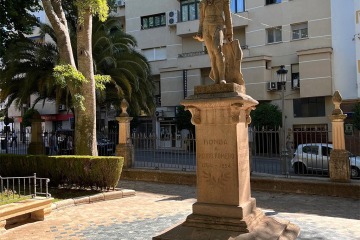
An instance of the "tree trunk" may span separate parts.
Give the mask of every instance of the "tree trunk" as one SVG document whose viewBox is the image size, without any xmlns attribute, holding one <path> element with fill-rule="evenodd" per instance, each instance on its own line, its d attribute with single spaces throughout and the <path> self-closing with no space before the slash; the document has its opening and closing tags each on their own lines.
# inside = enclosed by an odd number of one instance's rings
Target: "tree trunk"
<svg viewBox="0 0 360 240">
<path fill-rule="evenodd" d="M 96 156 L 98 155 L 97 150 L 96 137 L 95 86 L 93 68 L 91 37 L 92 29 L 92 16 L 89 8 L 84 12 L 84 21 L 79 23 L 77 31 L 77 41 L 78 71 L 82 73 L 89 82 L 84 84 L 79 92 L 69 84 L 68 87 L 73 98 L 77 93 L 85 97 L 84 104 L 86 110 L 84 111 L 78 108 L 74 110 L 75 118 L 75 155 L 89 155 Z M 59 49 L 60 60 L 60 64 L 69 64 L 75 68 L 76 68 L 66 17 L 61 5 L 62 1 L 60 0 L 42 0 L 45 12 L 55 32 L 57 39 L 57 45 Z"/>
<path fill-rule="evenodd" d="M 92 47 L 92 15 L 89 9 L 85 9 L 84 18 L 83 22 L 79 22 L 77 28 L 77 47 L 78 65 L 78 69 L 85 77 L 90 82 L 86 83 L 83 83 L 81 88 L 80 93 L 85 99 L 84 100 L 85 111 L 79 110 L 76 111 L 75 128 L 75 147 L 76 145 L 75 154 L 78 155 L 90 155 L 94 156 L 98 155 L 97 151 L 96 134 L 96 105 L 95 84 L 93 68 Z"/>
<path fill-rule="evenodd" d="M 60 62 L 63 64 L 69 64 L 76 68 L 69 32 L 66 17 L 61 5 L 61 1 L 42 0 L 43 6 L 46 14 L 55 32 L 57 40 L 57 46 L 59 49 Z M 72 91 L 72 89 L 69 90 Z"/>
</svg>

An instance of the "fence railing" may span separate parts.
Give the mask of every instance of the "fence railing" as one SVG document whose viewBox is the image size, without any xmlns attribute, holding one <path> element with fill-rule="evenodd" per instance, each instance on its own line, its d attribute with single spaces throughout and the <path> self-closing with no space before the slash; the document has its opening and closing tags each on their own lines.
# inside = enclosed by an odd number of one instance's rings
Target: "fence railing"
<svg viewBox="0 0 360 240">
<path fill-rule="evenodd" d="M 176 136 L 169 135 L 157 136 L 154 134 L 133 134 L 129 140 L 134 147 L 134 160 L 133 167 L 138 168 L 165 169 L 169 169 L 187 171 L 195 171 L 196 167 L 195 138 L 192 136 L 182 137 L 178 135 Z"/>
<path fill-rule="evenodd" d="M 35 172 L 33 176 L 19 177 L 0 177 L 0 184 L 1 190 L 0 197 L 0 201 L 6 201 L 14 199 L 29 198 L 35 198 L 39 196 L 43 196 L 47 198 L 52 197 L 48 190 L 48 184 L 51 180 L 48 178 L 38 178 Z"/>
<path fill-rule="evenodd" d="M 37 139 L 41 139 L 42 143 L 44 147 L 44 154 L 49 155 L 70 155 L 74 154 L 74 130 L 68 129 L 62 129 L 55 131 L 45 131 L 39 134 Z M 29 132 L 16 131 L 14 134 L 14 132 L 0 133 L 0 153 L 5 154 L 27 154 L 27 152 L 31 139 L 33 133 Z M 98 152 L 100 156 L 104 156 L 115 155 L 116 144 L 118 143 L 118 132 L 109 132 L 107 135 L 101 132 L 97 132 L 97 144 Z"/>
<path fill-rule="evenodd" d="M 267 129 L 263 128 L 249 128 L 250 165 L 252 173 L 270 174 L 290 176 L 299 175 L 307 175 L 329 177 L 329 172 L 328 168 L 332 147 L 331 140 L 331 131 L 326 129 L 311 129 L 291 130 L 286 133 L 286 142 L 282 141 L 282 128 Z M 196 140 L 193 136 L 189 137 L 173 136 L 169 135 L 157 136 L 154 134 L 134 134 L 129 141 L 134 145 L 134 150 L 133 167 L 138 168 L 166 169 L 188 171 L 196 171 Z M 351 155 L 351 161 L 352 178 L 359 178 L 359 174 L 355 174 L 360 170 L 360 156 Z M 317 151 L 310 154 L 302 152 L 304 145 L 313 148 L 318 147 Z M 359 141 L 354 137 L 353 142 Z M 327 151 L 324 147 L 328 147 Z M 299 164 L 303 164 L 303 167 Z"/>
</svg>

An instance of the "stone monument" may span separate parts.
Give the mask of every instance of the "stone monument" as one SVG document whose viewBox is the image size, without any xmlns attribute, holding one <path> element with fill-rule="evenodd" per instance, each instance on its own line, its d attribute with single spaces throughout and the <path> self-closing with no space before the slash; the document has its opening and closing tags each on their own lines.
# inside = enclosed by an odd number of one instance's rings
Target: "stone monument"
<svg viewBox="0 0 360 240">
<path fill-rule="evenodd" d="M 132 165 L 133 158 L 134 154 L 133 153 L 134 149 L 132 143 L 127 140 L 130 138 L 130 123 L 133 118 L 128 116 L 127 109 L 129 105 L 128 102 L 124 99 L 123 99 L 120 106 L 122 111 L 120 115 L 115 119 L 118 121 L 119 127 L 119 140 L 117 145 L 116 146 L 116 156 L 123 156 L 124 158 L 124 163 L 123 167 L 126 168 L 130 168 Z"/>
<path fill-rule="evenodd" d="M 237 40 L 232 41 L 232 31 L 229 0 L 202 0 L 200 4 L 200 19 L 199 32 L 194 38 L 200 40 L 204 39 L 209 52 L 211 67 L 210 77 L 214 80 L 215 84 L 208 86 L 195 86 L 194 95 L 190 96 L 181 102 L 192 114 L 192 122 L 195 126 L 196 136 L 196 147 L 197 201 L 193 206 L 193 211 L 183 223 L 153 238 L 153 240 L 227 240 L 256 239 L 260 240 L 279 239 L 296 239 L 300 231 L 297 226 L 287 221 L 267 217 L 260 209 L 256 208 L 256 200 L 251 197 L 249 157 L 248 125 L 251 121 L 250 112 L 254 109 L 258 102 L 246 94 L 240 65 L 242 54 L 240 46 Z M 226 39 L 229 43 L 223 43 L 223 28 L 226 24 Z M 227 48 L 231 48 L 229 52 Z"/>
<path fill-rule="evenodd" d="M 350 182 L 350 173 L 349 154 L 347 150 L 345 150 L 344 124 L 345 118 L 346 120 L 347 115 L 343 113 L 340 107 L 341 101 L 342 103 L 342 98 L 339 92 L 335 91 L 332 99 L 335 106 L 335 108 L 332 112 L 330 118 L 332 122 L 332 135 L 333 149 L 330 154 L 329 169 L 330 178 L 332 181 L 345 182 Z"/>
</svg>

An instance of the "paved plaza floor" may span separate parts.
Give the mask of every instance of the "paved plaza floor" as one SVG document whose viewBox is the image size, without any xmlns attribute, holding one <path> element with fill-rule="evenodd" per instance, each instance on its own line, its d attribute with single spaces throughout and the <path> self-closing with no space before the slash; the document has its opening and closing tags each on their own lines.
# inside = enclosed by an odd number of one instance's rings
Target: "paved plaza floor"
<svg viewBox="0 0 360 240">
<path fill-rule="evenodd" d="M 129 181 L 120 181 L 119 188 L 134 189 L 137 196 L 69 207 L 55 210 L 43 221 L 28 223 L 8 230 L 0 236 L 1 240 L 10 239 L 38 240 L 47 239 L 83 239 L 100 240 L 104 239 L 135 240 L 150 240 L 165 229 L 185 220 L 186 216 L 191 213 L 192 204 L 196 201 L 196 190 L 195 186 L 189 186 Z M 256 198 L 258 207 L 264 210 L 268 216 L 287 219 L 301 227 L 301 233 L 298 239 L 319 240 L 349 240 L 360 239 L 360 200 L 332 197 L 262 192 L 253 192 L 252 196 Z"/>
</svg>

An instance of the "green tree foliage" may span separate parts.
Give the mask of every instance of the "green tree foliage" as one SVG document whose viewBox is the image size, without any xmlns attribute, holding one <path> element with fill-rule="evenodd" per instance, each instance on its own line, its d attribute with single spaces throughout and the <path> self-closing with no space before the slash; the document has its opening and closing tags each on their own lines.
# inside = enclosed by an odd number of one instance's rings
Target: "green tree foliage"
<svg viewBox="0 0 360 240">
<path fill-rule="evenodd" d="M 36 18 L 33 13 L 42 9 L 40 5 L 38 0 L 0 0 L 0 37 L 1 41 L 0 50 L 0 57 L 2 57 L 7 47 L 13 40 L 25 38 L 24 37 L 25 34 L 31 34 L 33 30 L 33 27 L 39 24 Z"/>
<path fill-rule="evenodd" d="M 193 134 L 195 134 L 195 127 L 191 122 L 192 115 L 191 115 L 190 111 L 187 110 L 186 111 L 184 106 L 179 106 L 177 107 L 176 122 L 177 128 L 178 130 L 187 129 Z"/>
<path fill-rule="evenodd" d="M 93 53 L 95 74 L 98 104 L 110 106 L 108 105 L 120 106 L 121 100 L 124 98 L 129 102 L 130 106 L 129 112 L 135 115 L 139 114 L 140 110 L 144 110 L 148 114 L 152 114 L 155 107 L 153 98 L 154 84 L 152 79 L 150 66 L 144 56 L 134 50 L 137 45 L 134 37 L 123 32 L 119 21 L 110 18 L 109 20 L 103 23 L 94 18 L 93 37 Z M 59 62 L 59 55 L 57 45 L 50 43 L 41 43 L 26 39 L 12 43 L 6 52 L 4 59 L 4 68 L 0 73 L 0 87 L 3 91 L 0 92 L 0 101 L 4 101 L 9 96 L 8 107 L 13 101 L 19 107 L 27 103 L 31 94 L 38 94 L 38 101 L 47 99 L 55 101 L 59 104 L 64 104 L 71 108 L 76 104 L 70 96 L 67 86 L 72 84 L 73 88 L 79 87 L 79 81 L 72 81 L 78 76 L 84 78 L 82 74 L 70 66 L 60 65 L 56 68 L 58 74 L 53 75 L 53 70 Z M 52 38 L 53 42 L 58 43 L 53 30 L 50 26 L 42 24 L 41 27 L 43 34 L 48 34 Z M 71 72 L 76 71 L 76 74 L 66 74 Z M 82 100 L 81 96 L 77 95 L 77 99 Z"/>
<path fill-rule="evenodd" d="M 353 109 L 354 114 L 353 115 L 354 127 L 359 130 L 360 130 L 360 103 L 358 103 L 360 102 L 356 103 Z"/>
<path fill-rule="evenodd" d="M 151 75 L 151 70 L 150 65 L 145 57 L 134 49 L 137 47 L 136 39 L 132 36 L 123 32 L 121 28 L 121 22 L 114 18 L 110 18 L 104 23 L 94 19 L 93 30 L 93 54 L 95 69 L 95 73 L 102 75 L 109 75 L 111 78 L 110 82 L 106 84 L 106 89 L 102 92 L 98 92 L 98 102 L 101 104 L 119 106 L 123 98 L 127 100 L 130 106 L 129 112 L 138 115 L 142 110 L 151 115 L 155 108 L 154 97 L 153 99 L 154 85 Z"/>
<path fill-rule="evenodd" d="M 3 58 L 3 67 L 0 72 L 0 101 L 4 102 L 7 97 L 8 98 L 7 105 L 8 108 L 13 102 L 19 108 L 24 104 L 28 104 L 29 99 L 32 94 L 37 94 L 38 98 L 38 101 L 47 99 L 51 100 L 55 100 L 55 96 L 60 97 L 61 93 L 65 95 L 59 86 L 55 86 L 52 74 L 52 69 L 58 61 L 58 51 L 55 45 L 48 43 L 41 43 L 26 39 L 21 39 L 23 40 L 14 41 L 10 44 Z"/>
<path fill-rule="evenodd" d="M 276 127 L 281 126 L 282 118 L 282 114 L 281 112 L 278 108 L 278 106 L 265 102 L 259 104 L 256 108 L 256 109 L 251 112 L 252 125 L 256 127 L 267 127 L 272 128 Z"/>
</svg>

